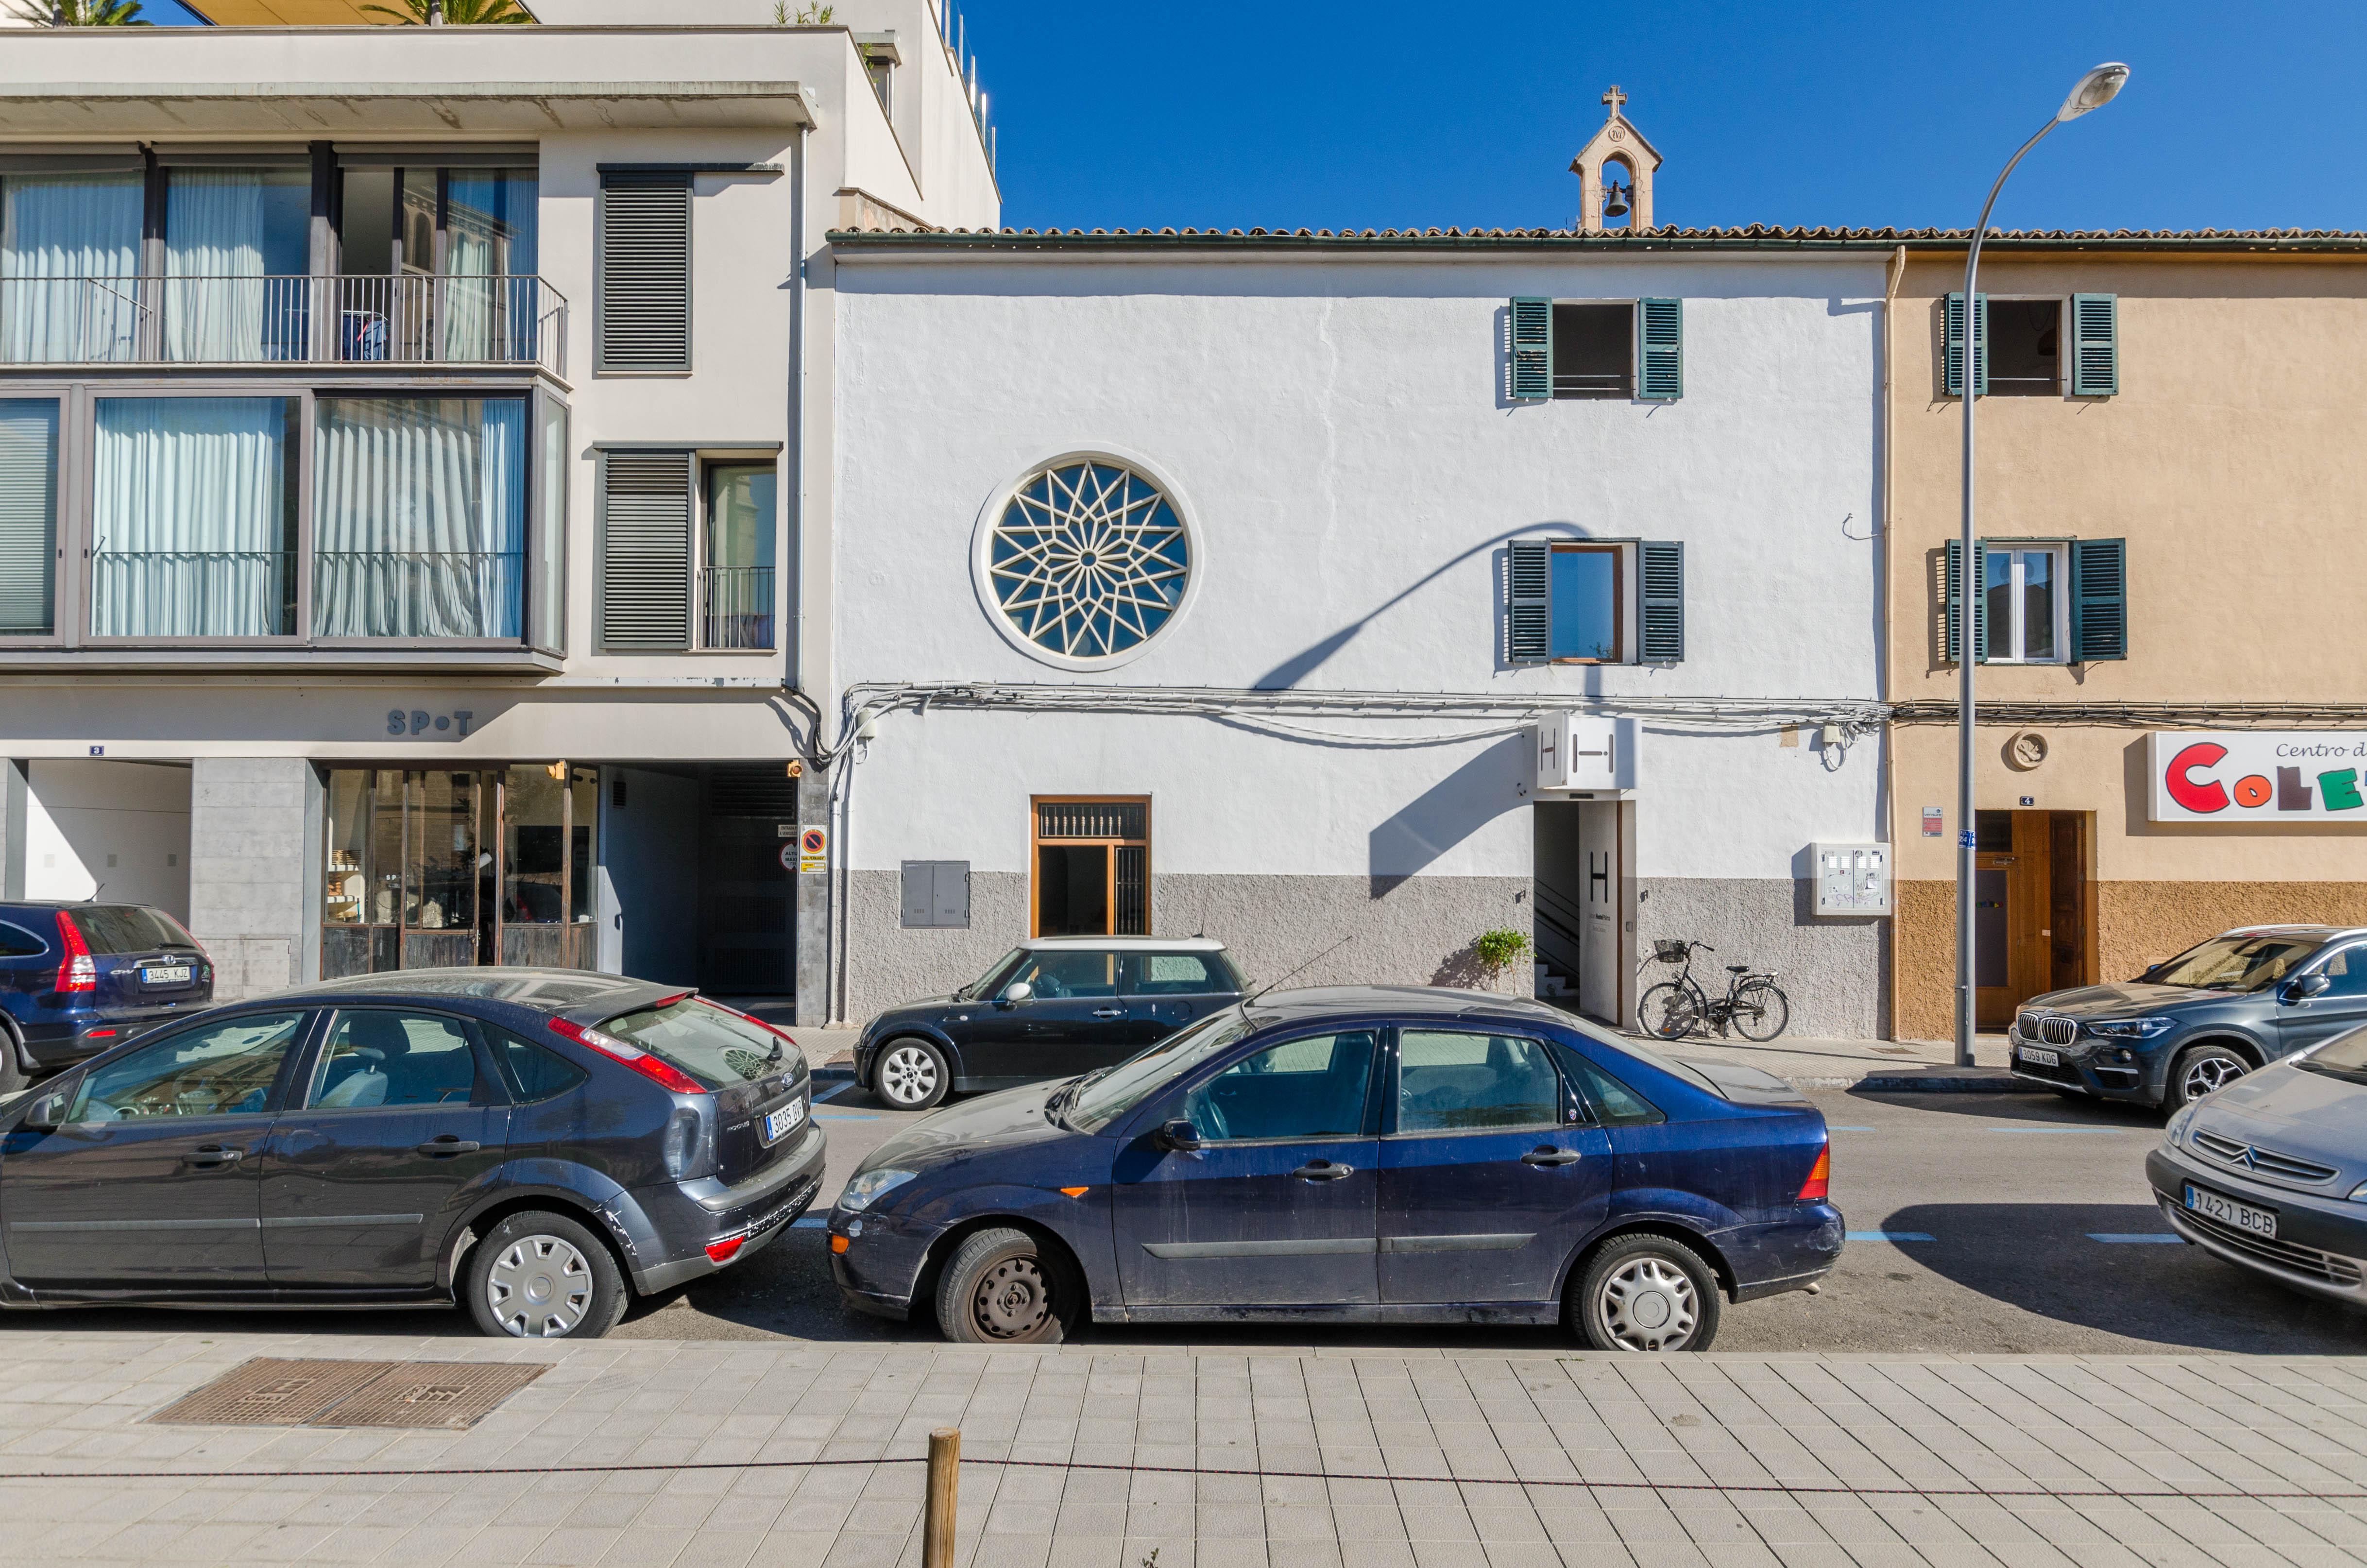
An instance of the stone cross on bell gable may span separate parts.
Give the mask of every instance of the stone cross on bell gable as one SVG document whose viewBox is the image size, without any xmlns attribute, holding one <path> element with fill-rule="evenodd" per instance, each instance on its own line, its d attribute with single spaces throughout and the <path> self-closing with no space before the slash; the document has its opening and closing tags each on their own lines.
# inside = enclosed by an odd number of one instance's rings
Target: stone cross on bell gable
<svg viewBox="0 0 2367 1568">
<path fill-rule="evenodd" d="M 1623 185 L 1628 192 L 1629 216 L 1626 227 L 1639 230 L 1653 227 L 1653 178 L 1662 158 L 1627 119 L 1623 110 L 1628 97 L 1621 86 L 1614 83 L 1599 100 L 1609 108 L 1606 119 L 1573 162 L 1570 169 L 1581 178 L 1581 208 L 1576 224 L 1583 232 L 1600 232 L 1605 228 L 1605 188 L 1612 184 Z"/>
</svg>

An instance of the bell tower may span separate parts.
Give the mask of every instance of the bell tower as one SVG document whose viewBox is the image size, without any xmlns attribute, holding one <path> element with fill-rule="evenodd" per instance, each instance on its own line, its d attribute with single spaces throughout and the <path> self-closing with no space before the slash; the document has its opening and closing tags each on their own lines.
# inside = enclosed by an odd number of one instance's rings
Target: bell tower
<svg viewBox="0 0 2367 1568">
<path fill-rule="evenodd" d="M 1569 165 L 1581 179 L 1581 206 L 1576 226 L 1583 232 L 1652 228 L 1654 176 L 1662 157 L 1623 114 L 1626 94 L 1614 83 L 1600 100 L 1609 108 L 1606 120 Z"/>
</svg>

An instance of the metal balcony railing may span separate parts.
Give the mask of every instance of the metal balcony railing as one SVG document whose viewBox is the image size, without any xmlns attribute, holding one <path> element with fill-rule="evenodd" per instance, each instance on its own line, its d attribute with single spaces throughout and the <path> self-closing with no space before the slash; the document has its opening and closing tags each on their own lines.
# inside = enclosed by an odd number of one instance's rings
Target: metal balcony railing
<svg viewBox="0 0 2367 1568">
<path fill-rule="evenodd" d="M 710 567 L 701 570 L 702 646 L 710 649 L 768 650 L 774 648 L 774 569 Z"/>
<path fill-rule="evenodd" d="M 400 363 L 535 364 L 564 375 L 567 302 L 550 285 L 536 276 L 271 276 L 241 277 L 0 278 L 0 364 L 164 363 Z"/>
</svg>

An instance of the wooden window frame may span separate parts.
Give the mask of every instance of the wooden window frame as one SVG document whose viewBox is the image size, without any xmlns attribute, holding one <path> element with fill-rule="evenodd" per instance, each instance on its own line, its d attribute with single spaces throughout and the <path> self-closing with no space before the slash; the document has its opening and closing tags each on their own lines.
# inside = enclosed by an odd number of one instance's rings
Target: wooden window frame
<svg viewBox="0 0 2367 1568">
<path fill-rule="evenodd" d="M 1143 922 L 1146 936 L 1153 927 L 1151 873 L 1151 854 L 1153 798 L 1149 795 L 1077 794 L 1030 795 L 1029 939 L 1041 937 L 1040 851 L 1048 844 L 1064 847 L 1099 846 L 1105 849 L 1104 905 L 1108 924 L 1114 927 L 1117 908 L 1116 848 L 1138 846 L 1144 850 Z M 1140 805 L 1144 816 L 1140 837 L 1059 837 L 1048 839 L 1040 833 L 1044 805 L 1109 804 Z M 1117 934 L 1109 930 L 1098 934 L 1115 938 Z"/>
<path fill-rule="evenodd" d="M 1554 542 L 1549 552 L 1547 585 L 1547 663 L 1557 665 L 1607 665 L 1626 664 L 1627 640 L 1625 547 L 1617 543 L 1579 542 Z M 1612 558 L 1613 578 L 1611 593 L 1614 654 L 1610 658 L 1551 654 L 1551 616 L 1553 597 L 1550 557 L 1566 553 L 1605 553 Z"/>
</svg>

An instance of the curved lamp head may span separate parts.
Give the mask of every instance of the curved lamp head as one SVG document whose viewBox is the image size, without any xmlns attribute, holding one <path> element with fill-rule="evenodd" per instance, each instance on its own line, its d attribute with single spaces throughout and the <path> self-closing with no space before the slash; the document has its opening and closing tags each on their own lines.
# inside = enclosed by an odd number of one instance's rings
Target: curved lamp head
<svg viewBox="0 0 2367 1568">
<path fill-rule="evenodd" d="M 2094 67 L 2085 74 L 2064 102 L 2056 118 L 2058 123 L 2071 120 L 2101 107 L 2112 100 L 2125 84 L 2130 74 L 2130 68 L 2122 62 L 2107 62 Z"/>
</svg>

